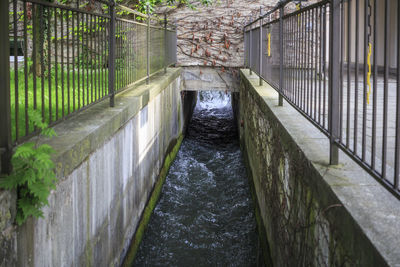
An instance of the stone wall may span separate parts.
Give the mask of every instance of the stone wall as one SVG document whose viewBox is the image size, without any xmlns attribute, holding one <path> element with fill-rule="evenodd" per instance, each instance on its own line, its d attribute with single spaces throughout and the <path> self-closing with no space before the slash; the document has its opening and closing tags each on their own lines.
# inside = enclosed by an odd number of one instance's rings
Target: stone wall
<svg viewBox="0 0 400 267">
<path fill-rule="evenodd" d="M 339 166 L 329 166 L 329 140 L 285 101 L 283 107 L 278 107 L 278 94 L 267 84 L 258 86 L 258 76 L 254 75 L 250 76 L 248 70 L 241 70 L 241 79 L 240 96 L 234 101 L 238 107 L 237 112 L 241 146 L 254 189 L 267 239 L 273 264 L 279 266 L 399 266 L 400 254 L 398 247 L 400 236 L 400 209 L 398 200 L 362 169 L 341 152 Z"/>
<path fill-rule="evenodd" d="M 213 0 L 209 6 L 203 6 L 197 1 L 193 1 L 194 10 L 189 7 L 181 6 L 174 8 L 160 7 L 156 9 L 156 13 L 160 14 L 167 12 L 169 21 L 177 24 L 177 37 L 178 35 L 177 50 L 178 63 L 182 66 L 216 66 L 223 69 L 231 67 L 240 67 L 244 66 L 244 39 L 243 32 L 244 26 L 252 20 L 256 19 L 260 14 L 260 6 L 265 14 L 279 2 L 278 0 Z M 285 8 L 286 13 L 296 10 L 294 3 L 290 3 Z M 305 6 L 320 0 L 311 0 L 302 4 Z M 272 18 L 276 18 L 279 12 L 275 12 Z"/>
<path fill-rule="evenodd" d="M 259 16 L 260 6 L 265 12 L 276 4 L 278 0 L 215 0 L 210 6 L 203 6 L 198 3 L 194 3 L 195 10 L 188 7 L 179 7 L 175 9 L 171 9 L 168 14 L 168 19 L 172 22 L 176 21 L 177 27 L 178 42 L 177 47 L 178 63 L 183 66 L 217 66 L 226 68 L 229 67 L 241 67 L 244 63 L 244 59 L 243 26 L 251 20 Z M 157 13 L 163 13 L 166 9 L 161 7 L 157 9 Z"/>
<path fill-rule="evenodd" d="M 16 238 L 15 229 L 13 224 L 15 216 L 16 208 L 16 196 L 15 192 L 5 191 L 0 188 L 0 266 L 9 266 L 15 263 L 17 255 L 15 255 Z"/>
<path fill-rule="evenodd" d="M 59 136 L 47 142 L 54 147 L 57 152 L 55 158 L 58 181 L 56 190 L 52 192 L 49 198 L 49 206 L 44 208 L 44 219 L 30 219 L 20 227 L 12 226 L 16 200 L 10 192 L 0 192 L 0 245 L 0 266 L 117 266 L 121 264 L 128 249 L 150 195 L 164 164 L 164 158 L 182 136 L 185 121 L 192 108 L 191 99 L 186 98 L 188 103 L 183 103 L 181 95 L 182 78 L 180 69 L 168 69 L 167 74 L 156 76 L 148 86 L 142 85 L 132 90 L 128 90 L 116 96 L 114 108 L 110 108 L 107 100 L 97 104 L 54 127 Z"/>
</svg>

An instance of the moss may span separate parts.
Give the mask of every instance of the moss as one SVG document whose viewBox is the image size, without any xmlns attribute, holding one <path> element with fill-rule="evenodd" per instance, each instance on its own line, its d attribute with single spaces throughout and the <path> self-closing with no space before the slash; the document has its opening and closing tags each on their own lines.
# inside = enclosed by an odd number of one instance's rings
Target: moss
<svg viewBox="0 0 400 267">
<path fill-rule="evenodd" d="M 0 230 L 1 231 L 6 227 L 7 223 L 7 222 L 11 220 L 11 214 L 10 210 L 6 210 L 8 211 L 3 215 L 4 214 L 0 213 Z"/>
<path fill-rule="evenodd" d="M 183 135 L 180 135 L 178 139 L 172 141 L 168 151 L 170 151 L 165 158 L 163 166 L 160 172 L 158 180 L 154 187 L 151 195 L 144 210 L 135 234 L 133 238 L 129 249 L 126 257 L 122 266 L 132 266 L 140 244 L 154 209 L 157 203 L 164 183 L 170 167 L 172 164 L 178 152 L 180 147 L 183 140 Z"/>
<path fill-rule="evenodd" d="M 177 106 L 178 123 L 179 128 L 181 125 L 181 107 L 179 103 Z"/>
<path fill-rule="evenodd" d="M 270 253 L 270 249 L 267 237 L 267 235 L 263 222 L 260 212 L 260 209 L 256 199 L 254 190 L 252 190 L 252 193 L 253 203 L 255 203 L 255 214 L 257 225 L 258 232 L 259 236 L 258 236 L 262 251 L 263 258 L 265 267 L 266 266 L 273 266 L 271 257 Z"/>
<path fill-rule="evenodd" d="M 249 185 L 252 198 L 254 206 L 255 215 L 257 224 L 258 236 L 259 242 L 261 246 L 263 260 L 264 262 L 264 266 L 273 266 L 267 234 L 261 213 L 260 208 L 257 197 L 256 188 L 256 184 L 253 179 L 254 179 L 248 156 L 249 155 L 246 150 L 248 148 L 244 145 L 242 153 L 244 157 L 244 161 L 246 168 Z"/>
</svg>

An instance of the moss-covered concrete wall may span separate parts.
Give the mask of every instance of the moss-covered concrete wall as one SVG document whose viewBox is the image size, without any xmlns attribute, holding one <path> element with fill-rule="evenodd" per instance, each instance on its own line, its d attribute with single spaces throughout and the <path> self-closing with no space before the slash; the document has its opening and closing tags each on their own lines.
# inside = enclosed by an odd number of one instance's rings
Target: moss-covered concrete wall
<svg viewBox="0 0 400 267">
<path fill-rule="evenodd" d="M 384 189 L 371 177 L 353 162 L 341 154 L 341 164 L 337 166 L 329 166 L 329 143 L 326 137 L 322 134 L 286 102 L 283 107 L 278 107 L 278 94 L 267 84 L 258 86 L 258 77 L 254 75 L 250 76 L 248 70 L 241 70 L 241 78 L 240 95 L 234 99 L 236 109 L 241 145 L 247 166 L 252 179 L 273 264 L 277 266 L 379 266 L 396 265 L 400 263 L 399 240 L 399 225 L 400 211 L 397 199 Z"/>
<path fill-rule="evenodd" d="M 0 255 L 4 257 L 0 262 L 1 266 L 120 266 L 124 258 L 153 188 L 157 181 L 168 153 L 183 133 L 184 125 L 190 110 L 184 102 L 193 99 L 181 95 L 182 78 L 180 69 L 168 69 L 167 74 L 160 74 L 154 77 L 149 85 L 143 84 L 117 95 L 114 108 L 109 108 L 108 100 L 93 106 L 54 127 L 59 136 L 51 140 L 41 140 L 53 146 L 57 152 L 54 158 L 57 167 L 58 187 L 49 197 L 49 206 L 44 208 L 44 219 L 31 219 L 21 227 L 11 226 L 12 230 L 9 236 L 2 232 Z M 6 203 L 5 207 L 10 207 L 0 212 L 0 226 L 2 231 L 9 229 L 12 212 L 12 197 L 1 193 L 0 203 Z"/>
</svg>

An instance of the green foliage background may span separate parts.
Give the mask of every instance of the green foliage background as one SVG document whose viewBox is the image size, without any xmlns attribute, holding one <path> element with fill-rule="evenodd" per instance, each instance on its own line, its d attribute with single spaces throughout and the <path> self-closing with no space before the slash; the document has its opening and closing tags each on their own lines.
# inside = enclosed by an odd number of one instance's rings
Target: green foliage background
<svg viewBox="0 0 400 267">
<path fill-rule="evenodd" d="M 200 0 L 196 1 L 184 0 L 143 0 L 136 4 L 135 5 L 138 11 L 145 13 L 146 11 L 146 6 L 149 5 L 150 13 L 152 13 L 153 12 L 155 7 L 160 4 L 166 4 L 169 6 L 174 7 L 187 6 L 193 9 L 194 9 L 193 3 L 198 2 L 199 2 L 203 5 L 207 5 L 211 4 L 214 0 Z M 117 2 L 124 2 L 124 0 L 117 0 Z"/>
</svg>

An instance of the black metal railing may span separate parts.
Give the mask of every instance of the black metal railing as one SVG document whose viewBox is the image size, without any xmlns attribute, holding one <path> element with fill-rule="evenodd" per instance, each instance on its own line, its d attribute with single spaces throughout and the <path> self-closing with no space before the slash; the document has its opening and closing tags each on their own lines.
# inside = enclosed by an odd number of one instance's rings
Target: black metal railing
<svg viewBox="0 0 400 267">
<path fill-rule="evenodd" d="M 245 65 L 260 76 L 260 84 L 264 79 L 279 92 L 279 105 L 284 99 L 308 119 L 330 139 L 330 164 L 339 164 L 338 148 L 345 152 L 396 196 L 400 197 L 399 183 L 400 163 L 400 78 L 399 70 L 400 54 L 400 5 L 398 1 L 356 0 L 324 0 L 287 14 L 283 13 L 289 1 L 281 1 L 276 7 L 245 26 Z"/>
<path fill-rule="evenodd" d="M 31 110 L 40 110 L 44 121 L 52 125 L 66 118 L 70 115 L 106 98 L 110 97 L 110 105 L 114 106 L 114 94 L 143 79 L 149 80 L 150 76 L 176 62 L 176 28 L 167 23 L 166 17 L 160 18 L 140 13 L 123 6 L 118 5 L 113 1 L 98 0 L 94 1 L 78 0 L 68 5 L 63 5 L 41 0 L 4 0 L 0 5 L 0 34 L 2 38 L 0 49 L 0 102 L 0 148 L 10 154 L 11 148 L 37 133 L 29 118 Z M 115 17 L 120 11 L 125 17 Z M 3 156 L 6 160 L 10 156 Z"/>
</svg>

